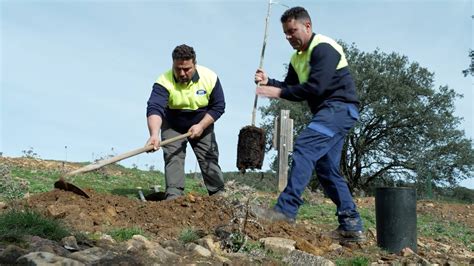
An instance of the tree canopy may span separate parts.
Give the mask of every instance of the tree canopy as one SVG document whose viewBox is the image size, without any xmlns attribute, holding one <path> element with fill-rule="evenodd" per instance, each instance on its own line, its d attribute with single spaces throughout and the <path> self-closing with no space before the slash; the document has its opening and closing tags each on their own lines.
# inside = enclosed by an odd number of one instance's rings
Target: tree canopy
<svg viewBox="0 0 474 266">
<path fill-rule="evenodd" d="M 464 70 L 463 71 L 464 76 L 468 76 L 469 75 L 474 76 L 474 50 L 470 50 L 469 52 L 469 56 L 471 60 L 471 61 L 470 65 L 468 69 Z"/>
<path fill-rule="evenodd" d="M 474 166 L 474 154 L 471 140 L 466 138 L 463 130 L 459 129 L 461 118 L 454 116 L 454 101 L 461 96 L 447 86 L 434 88 L 434 74 L 415 62 L 410 62 L 407 57 L 396 53 L 385 53 L 378 50 L 369 53 L 360 51 L 355 45 L 344 45 L 351 72 L 354 77 L 360 101 L 360 120 L 346 138 L 341 161 L 341 169 L 351 188 L 366 189 L 374 185 L 389 184 L 399 181 L 421 184 L 432 183 L 441 185 L 454 184 L 473 175 Z M 307 124 L 312 116 L 305 102 L 301 103 L 290 102 L 283 100 L 271 100 L 269 105 L 260 108 L 264 119 L 262 127 L 266 129 L 267 134 L 271 136 L 274 120 L 282 108 L 290 110 L 290 116 L 294 121 L 294 134 L 297 135 Z"/>
</svg>

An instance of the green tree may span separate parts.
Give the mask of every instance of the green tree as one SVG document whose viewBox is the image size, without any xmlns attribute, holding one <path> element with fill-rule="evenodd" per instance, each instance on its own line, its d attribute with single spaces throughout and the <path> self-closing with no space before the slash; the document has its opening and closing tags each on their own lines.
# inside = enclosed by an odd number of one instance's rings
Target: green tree
<svg viewBox="0 0 474 266">
<path fill-rule="evenodd" d="M 462 71 L 465 77 L 469 75 L 474 76 L 474 50 L 470 50 L 469 52 L 469 56 L 471 60 L 471 61 L 470 65 L 468 69 Z"/>
<path fill-rule="evenodd" d="M 410 62 L 407 57 L 394 53 L 387 54 L 376 50 L 370 53 L 362 52 L 354 45 L 344 45 L 351 71 L 354 77 L 360 100 L 360 120 L 345 140 L 340 169 L 352 188 L 366 189 L 372 185 L 391 184 L 398 181 L 415 182 L 422 185 L 428 182 L 436 184 L 454 184 L 472 175 L 474 168 L 474 154 L 471 140 L 464 137 L 464 132 L 458 129 L 461 119 L 454 116 L 454 100 L 462 96 L 446 86 L 435 89 L 433 80 L 434 74 L 416 63 Z M 295 103 L 282 100 L 271 100 L 268 106 L 261 107 L 264 128 L 270 136 L 274 119 L 281 109 L 290 109 L 290 115 L 294 120 L 294 134 L 297 135 L 306 125 L 312 116 L 305 103 Z"/>
</svg>

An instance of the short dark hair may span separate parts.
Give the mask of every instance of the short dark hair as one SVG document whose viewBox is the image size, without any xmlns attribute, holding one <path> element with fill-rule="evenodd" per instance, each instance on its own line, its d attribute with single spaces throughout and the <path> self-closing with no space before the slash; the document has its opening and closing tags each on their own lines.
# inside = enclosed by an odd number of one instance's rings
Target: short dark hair
<svg viewBox="0 0 474 266">
<path fill-rule="evenodd" d="M 181 44 L 183 45 L 176 46 L 172 53 L 172 57 L 173 61 L 176 60 L 188 60 L 192 59 L 195 64 L 196 60 L 196 54 L 193 48 L 194 47 L 189 46 L 185 44 Z"/>
<path fill-rule="evenodd" d="M 297 6 L 289 9 L 285 11 L 281 17 L 281 23 L 284 23 L 292 19 L 299 20 L 308 20 L 311 24 L 311 19 L 307 10 L 302 7 Z"/>
</svg>

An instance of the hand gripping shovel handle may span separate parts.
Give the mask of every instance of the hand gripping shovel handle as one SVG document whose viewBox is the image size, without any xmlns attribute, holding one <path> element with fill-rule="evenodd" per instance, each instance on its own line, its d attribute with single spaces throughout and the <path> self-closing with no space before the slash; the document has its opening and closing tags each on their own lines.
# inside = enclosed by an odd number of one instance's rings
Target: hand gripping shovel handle
<svg viewBox="0 0 474 266">
<path fill-rule="evenodd" d="M 136 155 L 153 150 L 154 149 L 153 145 L 147 145 L 149 146 L 142 147 L 110 158 L 99 161 L 70 172 L 65 175 L 65 177 L 72 176 L 81 173 L 83 173 L 95 170 L 107 165 L 111 164 L 116 162 Z M 187 133 L 165 140 L 161 142 L 160 146 L 163 146 L 173 142 L 190 136 L 192 132 L 187 132 Z"/>
</svg>

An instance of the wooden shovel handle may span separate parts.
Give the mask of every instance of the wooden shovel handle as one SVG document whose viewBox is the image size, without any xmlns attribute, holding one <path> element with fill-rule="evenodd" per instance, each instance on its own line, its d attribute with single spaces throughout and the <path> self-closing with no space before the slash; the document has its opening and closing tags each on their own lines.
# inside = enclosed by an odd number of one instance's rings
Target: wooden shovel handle
<svg viewBox="0 0 474 266">
<path fill-rule="evenodd" d="M 92 171 L 98 169 L 102 167 L 116 162 L 142 153 L 150 151 L 154 149 L 153 145 L 149 145 L 119 155 L 93 163 L 68 173 L 64 176 L 70 176 L 75 175 L 81 173 Z M 187 132 L 187 133 L 165 140 L 161 142 L 160 146 L 163 146 L 173 142 L 190 136 L 192 132 Z"/>
</svg>

